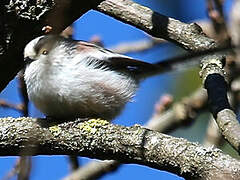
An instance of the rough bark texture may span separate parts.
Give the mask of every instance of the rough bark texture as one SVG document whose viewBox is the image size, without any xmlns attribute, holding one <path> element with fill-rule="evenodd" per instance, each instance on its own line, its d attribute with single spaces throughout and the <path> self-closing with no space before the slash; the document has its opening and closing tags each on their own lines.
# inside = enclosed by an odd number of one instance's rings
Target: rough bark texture
<svg viewBox="0 0 240 180">
<path fill-rule="evenodd" d="M 223 179 L 236 179 L 240 178 L 240 163 L 229 156 L 223 154 L 220 150 L 213 148 L 205 148 L 196 143 L 192 143 L 182 138 L 176 138 L 147 129 L 137 125 L 130 127 L 125 127 L 111 124 L 106 121 L 93 119 L 88 121 L 82 122 L 78 121 L 49 126 L 44 119 L 39 120 L 28 118 L 2 118 L 0 122 L 0 155 L 3 156 L 19 155 L 20 152 L 25 155 L 38 155 L 42 154 L 51 155 L 63 154 L 70 155 L 78 155 L 101 159 L 114 159 L 124 163 L 137 163 L 158 169 L 170 171 L 186 178 L 193 178 L 216 179 L 221 177 Z"/>
<path fill-rule="evenodd" d="M 201 51 L 206 50 L 217 47 L 217 46 L 214 40 L 207 37 L 203 32 L 200 26 L 194 23 L 190 24 L 186 24 L 172 18 L 165 16 L 153 11 L 149 8 L 138 4 L 130 0 L 104 0 L 98 5 L 96 9 L 102 12 L 118 19 L 123 22 L 130 24 L 144 31 L 153 36 L 165 39 L 173 42 L 188 50 L 197 51 Z"/>
<path fill-rule="evenodd" d="M 238 152 L 239 154 L 240 152 L 240 125 L 235 113 L 232 110 L 228 109 L 224 109 L 218 113 L 216 121 L 222 134 Z"/>
<path fill-rule="evenodd" d="M 225 73 L 223 68 L 224 60 L 221 55 L 213 55 L 211 56 L 207 56 L 202 60 L 201 65 L 202 69 L 200 73 L 203 78 L 203 83 L 205 87 L 208 91 L 208 99 L 210 108 L 215 119 L 222 134 L 227 141 L 235 148 L 238 153 L 240 153 L 240 125 L 238 121 L 234 112 L 232 111 L 228 101 L 227 92 L 227 84 L 225 80 Z M 209 78 L 213 78 L 212 79 L 208 81 Z"/>
</svg>

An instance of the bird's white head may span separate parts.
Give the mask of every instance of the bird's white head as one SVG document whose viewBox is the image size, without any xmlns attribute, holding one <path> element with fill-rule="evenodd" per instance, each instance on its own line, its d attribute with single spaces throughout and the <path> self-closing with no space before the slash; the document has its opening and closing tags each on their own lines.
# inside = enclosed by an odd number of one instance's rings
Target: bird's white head
<svg viewBox="0 0 240 180">
<path fill-rule="evenodd" d="M 36 45 L 40 39 L 44 37 L 45 36 L 40 36 L 32 40 L 25 46 L 24 53 L 24 58 L 26 58 L 35 59 L 37 55 L 36 48 L 35 50 Z"/>
</svg>

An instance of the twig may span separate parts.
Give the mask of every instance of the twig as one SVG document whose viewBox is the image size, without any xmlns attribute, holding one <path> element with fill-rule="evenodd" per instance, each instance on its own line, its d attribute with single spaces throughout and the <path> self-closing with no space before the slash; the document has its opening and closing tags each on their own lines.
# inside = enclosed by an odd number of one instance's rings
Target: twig
<svg viewBox="0 0 240 180">
<path fill-rule="evenodd" d="M 1 101 L 0 104 L 4 106 L 2 107 L 6 107 L 14 109 L 19 111 L 22 115 L 23 116 L 28 116 L 28 104 L 29 102 L 26 87 L 23 76 L 23 70 L 19 72 L 18 77 L 18 88 L 20 96 L 21 100 L 22 98 L 22 103 L 19 105 L 14 105 L 4 102 L 6 101 Z M 15 175 L 18 174 L 18 180 L 28 180 L 30 175 L 31 169 L 31 157 L 23 156 L 22 156 L 17 160 L 16 164 L 6 177 L 7 178 Z"/>
<path fill-rule="evenodd" d="M 104 174 L 110 172 L 112 172 L 118 168 L 120 164 L 118 161 L 110 160 L 106 160 L 102 161 L 93 161 L 82 167 L 78 169 L 69 175 L 63 178 L 62 180 L 75 180 L 86 179 L 84 180 L 92 179 L 96 179 L 100 177 Z"/>
<path fill-rule="evenodd" d="M 18 74 L 18 79 L 19 83 L 18 84 L 18 88 L 21 100 L 22 100 L 22 105 L 23 109 L 22 111 L 22 115 L 26 117 L 29 116 L 29 107 L 28 109 L 29 102 L 26 85 L 24 79 L 24 70 L 21 70 Z M 18 180 L 28 180 L 30 176 L 31 171 L 32 161 L 31 157 L 27 156 L 21 156 L 20 159 L 20 166 L 18 176 Z M 20 155 L 22 154 L 21 152 Z"/>
<path fill-rule="evenodd" d="M 211 115 L 211 118 L 210 118 L 206 134 L 205 138 L 203 142 L 203 145 L 208 146 L 213 146 L 213 145 L 217 147 L 220 147 L 223 143 L 223 141 L 222 134 L 221 134 L 217 125 L 214 118 Z"/>
<path fill-rule="evenodd" d="M 18 172 L 19 170 L 20 159 L 18 159 L 15 164 L 14 167 L 15 168 L 10 169 L 12 170 L 8 172 L 7 175 L 6 175 L 0 180 L 8 180 L 15 176 Z"/>
<path fill-rule="evenodd" d="M 31 167 L 31 159 L 28 157 L 26 157 L 22 156 L 21 158 L 17 159 L 17 160 L 14 167 L 13 167 L 11 171 L 10 170 L 6 176 L 1 179 L 3 180 L 7 180 L 11 179 L 16 175 L 18 174 L 18 179 L 24 180 L 29 179 L 29 174 L 31 170 L 30 171 Z"/>
<path fill-rule="evenodd" d="M 24 70 L 21 70 L 18 74 L 18 88 L 21 100 L 22 100 L 22 115 L 26 117 L 29 115 L 28 106 L 29 102 L 26 86 L 24 79 Z"/>
<path fill-rule="evenodd" d="M 166 111 L 173 103 L 173 99 L 172 95 L 168 94 L 165 94 L 161 96 L 159 100 L 155 105 L 154 110 L 154 115 L 152 116 L 156 116 Z"/>
<path fill-rule="evenodd" d="M 74 29 L 72 25 L 70 26 L 69 26 L 65 29 L 62 31 L 60 35 L 66 38 L 72 38 L 73 32 L 74 34 Z"/>
<path fill-rule="evenodd" d="M 27 156 L 21 156 L 19 159 L 19 169 L 18 176 L 18 180 L 28 180 L 30 176 L 31 169 L 32 163 L 31 157 Z"/>
<path fill-rule="evenodd" d="M 17 105 L 9 103 L 4 100 L 0 100 L 0 107 L 7 108 L 9 108 L 17 111 L 22 112 L 23 109 L 22 104 Z"/>
<path fill-rule="evenodd" d="M 104 47 L 104 44 L 100 36 L 96 35 L 95 35 L 91 37 L 89 41 L 90 42 L 102 47 Z"/>
<path fill-rule="evenodd" d="M 239 46 L 240 44 L 240 13 L 239 8 L 240 10 L 240 2 L 239 0 L 235 0 L 233 3 L 233 4 L 230 16 L 230 27 L 229 27 L 232 39 L 232 43 L 236 46 Z M 236 62 L 239 66 L 240 54 L 240 49 L 234 49 L 234 51 L 236 54 L 234 59 L 236 59 Z"/>
<path fill-rule="evenodd" d="M 224 43 L 230 44 L 231 40 L 229 35 L 228 32 L 224 16 L 223 10 L 223 6 L 224 0 L 207 0 L 207 6 L 208 14 L 213 24 L 214 29 L 217 36 L 216 37 L 216 38 L 219 42 Z"/>
<path fill-rule="evenodd" d="M 70 170 L 74 172 L 74 171 L 78 169 L 79 167 L 78 157 L 76 156 L 68 156 L 70 166 Z"/>
<path fill-rule="evenodd" d="M 151 49 L 152 48 L 157 45 L 161 44 L 162 43 L 166 43 L 166 41 L 161 39 L 151 38 L 152 39 L 141 40 L 134 42 L 129 42 L 121 43 L 114 47 L 110 47 L 110 49 L 114 52 L 122 54 L 134 52 L 139 52 Z"/>
</svg>

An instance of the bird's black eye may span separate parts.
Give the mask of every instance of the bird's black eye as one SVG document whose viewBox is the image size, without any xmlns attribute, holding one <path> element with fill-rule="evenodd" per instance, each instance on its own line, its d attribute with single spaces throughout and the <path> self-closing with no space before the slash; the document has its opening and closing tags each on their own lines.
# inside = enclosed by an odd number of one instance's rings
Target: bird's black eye
<svg viewBox="0 0 240 180">
<path fill-rule="evenodd" d="M 42 54 L 45 55 L 49 54 L 48 53 L 48 51 L 47 50 L 43 50 Z"/>
<path fill-rule="evenodd" d="M 29 57 L 25 57 L 24 60 L 24 64 L 29 64 L 33 62 L 34 60 L 35 62 L 35 60 Z"/>
</svg>

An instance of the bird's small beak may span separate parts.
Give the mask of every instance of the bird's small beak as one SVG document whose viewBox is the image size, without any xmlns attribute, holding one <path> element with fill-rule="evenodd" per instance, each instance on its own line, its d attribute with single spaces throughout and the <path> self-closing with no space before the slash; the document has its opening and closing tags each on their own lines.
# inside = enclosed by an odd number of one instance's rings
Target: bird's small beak
<svg viewBox="0 0 240 180">
<path fill-rule="evenodd" d="M 24 63 L 25 65 L 29 64 L 34 61 L 35 61 L 35 60 L 29 57 L 25 57 L 24 59 Z"/>
</svg>

